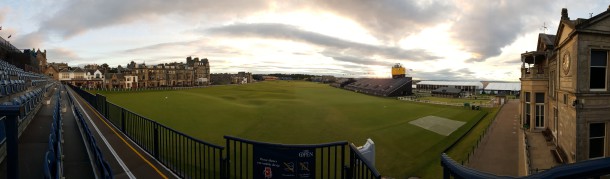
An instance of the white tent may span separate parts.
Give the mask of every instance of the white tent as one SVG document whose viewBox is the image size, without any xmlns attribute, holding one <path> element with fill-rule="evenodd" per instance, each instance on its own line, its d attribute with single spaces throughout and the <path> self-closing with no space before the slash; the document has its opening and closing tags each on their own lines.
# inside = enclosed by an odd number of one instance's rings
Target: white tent
<svg viewBox="0 0 610 179">
<path fill-rule="evenodd" d="M 485 88 L 486 91 L 520 91 L 521 89 L 521 83 L 517 82 L 509 83 L 503 82 L 490 82 Z"/>
<path fill-rule="evenodd" d="M 416 84 L 417 85 L 427 85 L 446 86 L 475 86 L 479 89 L 483 88 L 483 84 L 481 82 L 475 81 L 422 81 Z"/>
</svg>

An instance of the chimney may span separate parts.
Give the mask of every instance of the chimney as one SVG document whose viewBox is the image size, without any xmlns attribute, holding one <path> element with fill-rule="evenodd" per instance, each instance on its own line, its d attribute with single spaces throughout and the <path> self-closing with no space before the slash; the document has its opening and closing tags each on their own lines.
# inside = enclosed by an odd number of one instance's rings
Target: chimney
<svg viewBox="0 0 610 179">
<path fill-rule="evenodd" d="M 561 15 L 561 19 L 564 20 L 569 20 L 570 18 L 568 16 L 568 12 L 567 8 L 562 8 Z"/>
</svg>

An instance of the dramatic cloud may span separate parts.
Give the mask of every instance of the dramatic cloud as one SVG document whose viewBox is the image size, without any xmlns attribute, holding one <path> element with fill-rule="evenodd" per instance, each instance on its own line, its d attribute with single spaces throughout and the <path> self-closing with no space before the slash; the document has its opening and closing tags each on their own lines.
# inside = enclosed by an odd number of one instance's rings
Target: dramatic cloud
<svg viewBox="0 0 610 179">
<path fill-rule="evenodd" d="M 202 21 L 213 19 L 231 19 L 267 9 L 268 2 L 261 0 L 233 0 L 229 1 L 195 0 L 167 1 L 161 0 L 131 0 L 127 1 L 119 0 L 88 1 L 74 0 L 66 0 L 64 6 L 58 7 L 61 8 L 40 22 L 39 29 L 27 34 L 22 35 L 22 37 L 16 39 L 16 44 L 30 47 L 33 46 L 41 46 L 42 43 L 48 41 L 51 36 L 55 36 L 63 38 L 64 40 L 74 36 L 91 30 L 95 30 L 107 27 L 138 22 L 142 22 L 154 20 L 165 16 L 175 14 L 186 19 L 195 17 Z"/>
<path fill-rule="evenodd" d="M 590 12 L 595 14 L 606 11 L 608 3 L 596 0 L 570 0 L 559 2 L 548 0 L 535 1 L 521 0 L 480 1 L 474 0 L 257 0 L 186 0 L 174 1 L 152 0 L 106 0 L 102 1 L 84 0 L 63 0 L 57 1 L 29 0 L 25 1 L 9 1 L 0 8 L 0 25 L 4 26 L 0 34 L 4 38 L 12 34 L 10 42 L 18 48 L 39 48 L 49 50 L 49 61 L 61 61 L 79 59 L 75 64 L 92 63 L 124 64 L 132 60 L 160 63 L 181 60 L 190 55 L 208 58 L 223 62 L 214 67 L 215 72 L 232 71 L 236 69 L 252 71 L 288 72 L 293 71 L 320 73 L 324 71 L 345 74 L 374 72 L 377 78 L 387 74 L 387 66 L 399 62 L 419 73 L 413 73 L 416 78 L 430 79 L 475 78 L 479 76 L 499 78 L 510 74 L 512 80 L 517 80 L 519 53 L 534 49 L 535 37 L 544 22 L 550 27 L 548 33 L 554 33 L 559 19 L 559 12 L 562 7 L 569 7 L 571 18 L 588 18 Z M 319 68 L 314 68 L 315 64 L 324 64 Z"/>
<path fill-rule="evenodd" d="M 29 33 L 24 35 L 14 34 L 12 38 L 13 39 L 15 39 L 13 43 L 16 47 L 20 48 L 27 47 L 27 48 L 32 47 L 41 47 L 43 42 L 45 41 L 45 34 L 39 33 Z"/>
<path fill-rule="evenodd" d="M 2 8 L 0 8 L 0 24 L 2 24 L 5 20 L 6 15 L 9 13 L 10 9 L 6 7 Z"/>
<path fill-rule="evenodd" d="M 429 1 L 401 0 L 316 0 L 312 1 L 304 1 L 314 8 L 318 8 L 330 12 L 335 13 L 353 20 L 367 29 L 372 34 L 379 39 L 391 43 L 396 42 L 402 38 L 417 32 L 426 27 L 435 25 L 435 24 L 453 19 L 453 13 L 456 7 L 448 1 L 439 1 L 435 0 Z"/>
<path fill-rule="evenodd" d="M 416 78 L 430 80 L 482 80 L 489 79 L 489 77 L 484 77 L 482 78 L 475 76 L 473 72 L 472 72 L 468 69 L 461 69 L 455 70 L 448 68 L 444 69 L 442 69 L 437 71 L 427 72 L 414 72 L 412 77 Z"/>
<path fill-rule="evenodd" d="M 194 17 L 200 17 L 196 15 L 204 15 L 209 18 L 214 17 L 227 17 L 242 16 L 257 11 L 266 9 L 267 3 L 261 0 L 237 0 L 225 1 L 203 0 L 187 0 L 175 1 L 153 0 L 131 0 L 127 1 L 119 0 L 87 1 L 75 0 L 71 0 L 67 2 L 65 7 L 57 12 L 48 19 L 42 22 L 40 31 L 47 31 L 61 36 L 65 38 L 70 37 L 89 30 L 115 25 L 129 23 L 137 21 L 145 21 L 154 19 L 164 15 L 173 14 L 191 15 Z"/>
<path fill-rule="evenodd" d="M 201 58 L 205 58 L 209 55 L 216 57 L 221 57 L 225 56 L 236 57 L 243 54 L 240 50 L 231 47 L 223 46 L 219 46 L 213 45 L 206 43 L 209 39 L 198 39 L 198 40 L 171 42 L 161 43 L 134 48 L 128 49 L 120 52 L 134 56 L 145 56 L 156 53 L 164 54 L 166 50 L 171 49 L 181 49 L 180 54 L 176 57 L 179 59 L 185 58 L 187 56 L 191 56 L 198 57 L 202 55 L 207 55 Z M 175 58 L 169 58 L 172 56 L 166 56 L 165 59 L 177 59 Z"/>
<path fill-rule="evenodd" d="M 351 56 L 358 57 L 381 56 L 387 59 L 416 61 L 431 60 L 440 58 L 430 54 L 424 50 L 407 50 L 396 47 L 384 46 L 377 46 L 349 41 L 309 31 L 305 31 L 293 26 L 281 24 L 265 23 L 261 23 L 257 24 L 236 24 L 212 28 L 203 30 L 204 33 L 215 35 L 222 35 L 234 37 L 253 37 L 279 39 L 303 42 L 319 46 L 324 47 L 326 52 L 334 51 L 333 55 L 329 56 L 335 58 L 339 56 Z M 322 55 L 327 55 L 330 53 L 322 53 Z"/>
<path fill-rule="evenodd" d="M 68 49 L 62 48 L 56 48 L 52 49 L 48 49 L 48 54 L 46 55 L 51 55 L 57 57 L 61 59 L 66 59 L 71 61 L 81 59 L 81 57 L 76 53 Z"/>
<path fill-rule="evenodd" d="M 141 53 L 158 51 L 164 49 L 168 49 L 178 47 L 191 46 L 195 45 L 198 41 L 183 41 L 181 42 L 172 42 L 162 43 L 144 46 L 142 47 L 134 48 L 125 50 L 122 52 L 129 53 Z"/>
<path fill-rule="evenodd" d="M 554 1 L 548 0 L 535 1 L 523 0 L 499 1 L 484 1 L 469 0 L 459 3 L 462 8 L 460 18 L 455 23 L 453 28 L 454 32 L 454 38 L 463 44 L 465 49 L 475 55 L 467 61 L 472 62 L 480 62 L 485 60 L 490 57 L 496 56 L 501 53 L 501 48 L 506 46 L 514 42 L 518 36 L 532 30 L 532 23 L 542 25 L 544 15 L 554 12 L 552 6 L 548 6 Z"/>
<path fill-rule="evenodd" d="M 395 63 L 378 60 L 368 58 L 364 57 L 356 57 L 333 52 L 329 51 L 324 51 L 320 53 L 324 55 L 325 56 L 330 57 L 338 61 L 364 65 L 388 66 L 390 66 Z"/>
</svg>

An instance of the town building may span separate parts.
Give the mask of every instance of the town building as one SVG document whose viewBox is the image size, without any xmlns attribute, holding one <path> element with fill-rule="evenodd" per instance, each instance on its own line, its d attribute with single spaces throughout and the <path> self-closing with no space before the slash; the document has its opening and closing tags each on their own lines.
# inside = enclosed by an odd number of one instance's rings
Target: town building
<svg viewBox="0 0 610 179">
<path fill-rule="evenodd" d="M 210 69 L 208 59 L 203 59 L 187 57 L 186 63 L 180 62 L 167 63 L 155 65 L 138 64 L 132 61 L 124 68 L 120 65 L 116 68 L 108 68 L 107 65 L 99 65 L 93 64 L 84 66 L 84 69 L 79 67 L 71 68 L 67 67 L 67 64 L 57 64 L 53 63 L 46 65 L 45 74 L 53 77 L 62 82 L 89 88 L 103 88 L 110 89 L 114 88 L 129 89 L 143 88 L 166 87 L 178 87 L 205 86 L 210 84 Z M 247 73 L 239 73 L 238 76 L 244 76 L 245 80 L 236 80 L 235 83 L 249 83 L 252 79 L 251 74 Z"/>
<path fill-rule="evenodd" d="M 558 155 L 563 162 L 570 163 L 610 156 L 610 136 L 610 130 L 608 130 L 610 123 L 610 95 L 608 65 L 608 54 L 610 47 L 610 9 L 588 19 L 569 19 L 568 10 L 564 8 L 561 12 L 561 17 L 556 35 L 548 34 L 539 34 L 536 51 L 528 52 L 522 54 L 520 107 L 519 112 L 522 126 L 532 132 L 541 132 L 549 136 L 552 143 L 557 147 Z"/>
<path fill-rule="evenodd" d="M 244 84 L 251 83 L 253 82 L 253 78 L 251 73 L 247 72 L 239 72 L 236 74 L 225 73 L 211 74 L 211 83 L 215 85 L 238 84 Z"/>
</svg>

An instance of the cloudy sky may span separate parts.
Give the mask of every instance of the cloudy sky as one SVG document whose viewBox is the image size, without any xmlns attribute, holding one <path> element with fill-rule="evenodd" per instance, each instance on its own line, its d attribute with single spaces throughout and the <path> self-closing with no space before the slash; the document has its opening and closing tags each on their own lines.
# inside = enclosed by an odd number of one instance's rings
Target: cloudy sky
<svg viewBox="0 0 610 179">
<path fill-rule="evenodd" d="M 19 48 L 38 48 L 47 50 L 49 62 L 66 62 L 73 66 L 95 63 L 99 64 L 124 65 L 131 61 L 149 64 L 184 61 L 185 57 L 190 56 L 210 59 L 212 73 L 247 71 L 258 73 L 293 73 L 326 74 L 344 77 L 389 77 L 389 67 L 396 62 L 412 70 L 409 75 L 419 79 L 478 80 L 496 80 L 519 81 L 520 53 L 535 49 L 538 33 L 545 32 L 542 26 L 546 23 L 548 33 L 556 34 L 561 8 L 568 7 L 570 18 L 587 18 L 605 11 L 610 3 L 606 0 L 493 0 L 489 1 L 473 0 L 269 0 L 24 0 L 4 0 L 0 6 L 0 36 L 6 39 L 11 34 L 9 41 Z"/>
</svg>

